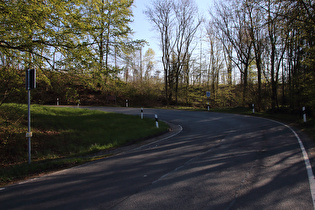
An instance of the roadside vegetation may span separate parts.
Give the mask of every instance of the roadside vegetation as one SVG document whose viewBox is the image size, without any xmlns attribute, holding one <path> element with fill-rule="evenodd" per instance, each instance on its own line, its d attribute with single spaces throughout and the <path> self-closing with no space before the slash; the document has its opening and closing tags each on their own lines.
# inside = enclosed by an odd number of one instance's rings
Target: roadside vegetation
<svg viewBox="0 0 315 210">
<path fill-rule="evenodd" d="M 125 100 L 129 101 L 131 106 L 147 106 L 176 105 L 198 107 L 203 107 L 207 104 L 206 91 L 211 92 L 210 104 L 214 107 L 245 107 L 253 103 L 261 111 L 271 110 L 276 111 L 283 108 L 296 112 L 305 107 L 311 115 L 315 112 L 314 60 L 315 44 L 314 27 L 314 1 L 269 0 L 255 1 L 242 0 L 234 1 L 220 1 L 212 6 L 207 19 L 201 18 L 196 3 L 191 0 L 152 0 L 144 12 L 152 27 L 159 35 L 160 49 L 144 49 L 150 40 L 134 40 L 132 28 L 134 1 L 101 1 L 97 0 L 85 1 L 69 1 L 57 0 L 44 3 L 16 1 L 7 1 L 0 3 L 0 7 L 4 12 L 0 13 L 0 19 L 2 23 L 0 37 L 0 103 L 25 103 L 26 92 L 22 90 L 25 78 L 25 69 L 35 69 L 37 76 L 37 89 L 33 91 L 33 102 L 37 104 L 55 104 L 58 97 L 61 103 L 75 104 L 79 102 L 83 104 L 109 104 L 122 106 Z M 161 50 L 158 54 L 153 50 Z M 154 56 L 161 53 L 160 57 Z"/>
<path fill-rule="evenodd" d="M 156 128 L 154 119 L 146 119 L 141 120 L 140 117 L 83 109 L 71 108 L 62 108 L 34 105 L 31 107 L 32 117 L 32 129 L 33 133 L 32 142 L 32 162 L 29 166 L 27 162 L 28 156 L 28 142 L 25 136 L 27 129 L 27 106 L 18 104 L 3 104 L 0 108 L 0 166 L 0 185 L 32 175 L 71 166 L 93 160 L 105 156 L 96 157 L 92 155 L 100 151 L 109 150 L 125 145 L 130 144 L 161 133 L 166 132 L 168 128 L 167 124 L 160 122 L 159 130 Z"/>
<path fill-rule="evenodd" d="M 20 174 L 32 174 L 51 168 L 51 164 L 68 166 L 86 159 L 74 157 L 117 146 L 144 137 L 132 126 L 139 126 L 147 120 L 128 124 L 132 117 L 80 110 L 56 109 L 36 105 L 32 107 L 34 133 L 33 144 L 33 157 L 38 164 L 51 160 L 45 167 L 23 165 L 26 158 L 26 108 L 23 104 L 27 103 L 27 92 L 25 88 L 25 69 L 36 69 L 36 89 L 32 90 L 32 104 L 55 105 L 57 101 L 61 105 L 92 105 L 125 106 L 128 99 L 128 106 L 139 107 L 179 107 L 192 110 L 205 110 L 209 102 L 211 110 L 236 113 L 251 114 L 251 105 L 255 104 L 256 111 L 255 115 L 274 118 L 278 120 L 293 123 L 309 133 L 314 133 L 315 101 L 315 58 L 315 32 L 314 1 L 271 0 L 251 1 L 246 0 L 230 1 L 219 1 L 210 8 L 208 19 L 201 19 L 197 6 L 193 0 L 151 0 L 144 12 L 152 27 L 160 35 L 159 40 L 160 49 L 145 48 L 150 40 L 134 40 L 132 25 L 134 0 L 82 1 L 48 0 L 44 3 L 36 1 L 1 1 L 0 26 L 0 99 L 1 174 L 11 172 L 15 174 L 6 177 L 15 177 Z M 306 107 L 307 123 L 302 123 L 302 107 Z M 17 164 L 21 164 L 27 172 L 19 173 Z M 155 131 L 148 127 L 148 133 L 142 135 L 152 135 Z M 128 130 L 115 130 L 117 125 L 122 128 L 126 125 Z M 211 92 L 211 97 L 207 99 L 206 92 Z M 8 181 L 12 178 L 0 178 Z M 155 54 L 163 54 L 158 58 Z M 162 50 L 157 53 L 153 50 Z"/>
</svg>

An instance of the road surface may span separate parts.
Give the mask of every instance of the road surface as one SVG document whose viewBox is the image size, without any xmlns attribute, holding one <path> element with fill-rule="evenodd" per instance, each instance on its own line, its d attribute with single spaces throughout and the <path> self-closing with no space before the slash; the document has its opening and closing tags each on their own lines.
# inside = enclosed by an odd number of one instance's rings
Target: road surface
<svg viewBox="0 0 315 210">
<path fill-rule="evenodd" d="M 0 190 L 0 209 L 172 209 L 314 209 L 310 182 L 308 176 L 311 172 L 306 170 L 305 161 L 297 137 L 290 128 L 282 124 L 262 118 L 229 114 L 167 110 L 145 109 L 143 114 L 147 117 L 153 117 L 156 113 L 160 119 L 177 125 L 175 131 L 171 133 L 169 137 L 163 137 L 150 144 L 141 146 L 114 156 L 51 174 L 7 187 Z M 131 114 L 140 114 L 140 110 L 132 108 L 113 108 L 97 107 L 93 109 Z"/>
</svg>

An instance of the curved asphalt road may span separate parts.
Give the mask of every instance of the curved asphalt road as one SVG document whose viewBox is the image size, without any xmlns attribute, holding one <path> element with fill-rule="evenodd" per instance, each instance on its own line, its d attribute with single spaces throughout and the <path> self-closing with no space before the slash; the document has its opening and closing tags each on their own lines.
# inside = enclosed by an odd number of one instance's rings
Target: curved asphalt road
<svg viewBox="0 0 315 210">
<path fill-rule="evenodd" d="M 145 116 L 152 117 L 157 113 L 160 119 L 180 126 L 184 129 L 176 136 L 160 139 L 154 143 L 97 161 L 48 175 L 22 183 L 9 186 L 4 189 L 0 190 L 0 209 L 304 209 L 314 209 L 311 195 L 310 186 L 304 161 L 296 136 L 289 128 L 276 122 L 264 119 L 246 116 L 216 113 L 145 109 Z M 128 108 L 111 108 L 99 107 L 93 109 L 131 114 L 139 114 L 139 109 Z"/>
</svg>

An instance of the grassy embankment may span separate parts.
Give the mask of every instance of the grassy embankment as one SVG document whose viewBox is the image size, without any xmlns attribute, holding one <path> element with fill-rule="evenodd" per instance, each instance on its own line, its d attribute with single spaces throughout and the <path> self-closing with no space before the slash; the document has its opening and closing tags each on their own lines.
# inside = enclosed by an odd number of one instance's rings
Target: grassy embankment
<svg viewBox="0 0 315 210">
<path fill-rule="evenodd" d="M 90 155 L 100 151 L 111 149 L 143 139 L 149 136 L 153 136 L 166 131 L 169 128 L 167 124 L 160 122 L 160 128 L 156 129 L 154 119 L 147 119 L 141 120 L 140 117 L 89 110 L 85 109 L 50 107 L 35 105 L 31 106 L 32 130 L 33 134 L 32 141 L 32 162 L 29 166 L 27 162 L 28 156 L 28 142 L 25 136 L 27 129 L 27 106 L 15 104 L 3 104 L 0 109 L 0 186 L 11 182 L 42 173 L 72 166 L 103 157 L 94 157 Z"/>
</svg>

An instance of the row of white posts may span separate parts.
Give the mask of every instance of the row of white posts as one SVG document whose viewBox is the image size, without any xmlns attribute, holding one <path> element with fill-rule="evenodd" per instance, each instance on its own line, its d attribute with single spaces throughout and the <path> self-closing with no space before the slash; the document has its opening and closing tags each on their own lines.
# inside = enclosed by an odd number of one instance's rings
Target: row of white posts
<svg viewBox="0 0 315 210">
<path fill-rule="evenodd" d="M 306 117 L 306 110 L 304 106 L 302 109 L 303 116 L 303 120 L 305 124 L 307 122 Z M 252 113 L 255 114 L 255 104 L 252 104 Z M 143 108 L 141 108 L 141 119 L 143 119 Z M 59 100 L 59 98 L 57 98 L 57 106 L 59 106 L 60 105 Z M 129 104 L 127 99 L 126 102 L 126 107 L 129 107 Z M 77 108 L 78 107 L 80 106 L 80 100 L 78 100 Z M 208 103 L 208 112 L 209 110 L 209 101 Z M 156 119 L 157 125 L 158 128 L 158 119 L 157 121 Z M 157 117 L 155 118 L 157 119 Z"/>
<path fill-rule="evenodd" d="M 158 116 L 156 113 L 155 116 L 156 128 L 159 128 Z M 140 112 L 140 116 L 142 120 L 144 117 L 144 112 L 143 108 L 141 108 Z"/>
<path fill-rule="evenodd" d="M 304 106 L 302 109 L 303 116 L 303 120 L 305 124 L 307 122 L 306 117 L 306 110 Z M 255 114 L 255 104 L 252 104 L 252 113 Z M 141 108 L 141 119 L 143 119 L 143 108 Z M 57 106 L 59 106 L 60 105 L 59 100 L 59 98 L 57 98 Z M 126 102 L 126 107 L 129 107 L 129 104 L 127 99 Z M 80 105 L 80 101 L 79 99 L 77 106 L 78 108 Z M 155 115 L 156 117 L 157 126 L 158 128 L 158 124 L 157 115 Z M 208 104 L 208 112 L 209 110 L 209 102 Z"/>
<path fill-rule="evenodd" d="M 156 127 L 159 128 L 158 117 L 156 113 L 155 115 Z M 143 109 L 143 108 L 141 108 L 141 115 L 140 113 L 141 118 L 142 120 L 144 116 Z M 59 98 L 57 98 L 57 106 L 59 106 L 60 105 L 59 100 Z M 80 100 L 78 100 L 77 108 L 78 107 L 80 106 Z M 126 100 L 126 107 L 128 107 L 128 100 Z"/>
<path fill-rule="evenodd" d="M 156 113 L 155 116 L 156 127 L 159 128 L 158 117 Z M 143 108 L 141 108 L 141 111 L 140 116 L 142 120 L 144 117 Z M 57 98 L 57 106 L 59 106 L 59 98 Z M 128 100 L 126 100 L 126 107 L 128 107 Z M 80 99 L 77 105 L 78 108 L 80 104 L 80 103 Z"/>
</svg>

